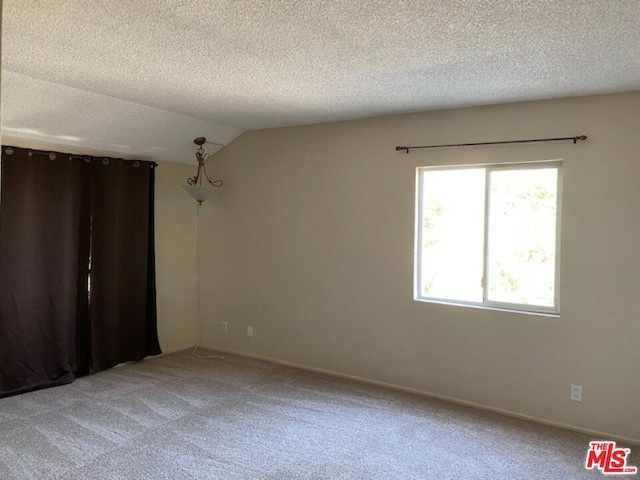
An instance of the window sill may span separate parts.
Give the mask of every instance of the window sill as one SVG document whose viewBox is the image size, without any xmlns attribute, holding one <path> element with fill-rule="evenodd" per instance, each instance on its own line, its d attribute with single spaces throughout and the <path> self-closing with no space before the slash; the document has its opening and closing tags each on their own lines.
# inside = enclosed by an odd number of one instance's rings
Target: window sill
<svg viewBox="0 0 640 480">
<path fill-rule="evenodd" d="M 535 316 L 553 318 L 560 318 L 560 313 L 556 312 L 549 312 L 535 311 L 512 309 L 486 305 L 441 300 L 439 300 L 414 297 L 414 300 L 418 302 L 438 304 L 459 307 L 474 308 L 476 309 L 494 311 Z"/>
</svg>

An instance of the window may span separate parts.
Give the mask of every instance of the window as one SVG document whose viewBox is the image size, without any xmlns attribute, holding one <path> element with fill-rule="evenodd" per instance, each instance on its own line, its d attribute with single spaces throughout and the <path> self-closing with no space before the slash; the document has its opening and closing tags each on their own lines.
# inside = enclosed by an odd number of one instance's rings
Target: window
<svg viewBox="0 0 640 480">
<path fill-rule="evenodd" d="M 423 167 L 417 169 L 417 202 L 415 299 L 432 301 L 542 313 L 558 313 L 559 236 L 561 183 L 561 162 L 554 161 L 522 164 L 485 165 L 456 167 Z"/>
</svg>

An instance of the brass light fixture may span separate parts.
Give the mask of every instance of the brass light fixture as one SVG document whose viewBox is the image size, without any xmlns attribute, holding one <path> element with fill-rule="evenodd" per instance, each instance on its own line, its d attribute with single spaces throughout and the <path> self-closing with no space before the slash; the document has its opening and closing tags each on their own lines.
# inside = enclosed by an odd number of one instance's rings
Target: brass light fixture
<svg viewBox="0 0 640 480">
<path fill-rule="evenodd" d="M 196 151 L 196 158 L 198 165 L 196 175 L 187 179 L 188 185 L 182 186 L 189 194 L 193 198 L 198 202 L 197 209 L 197 223 L 195 253 L 197 286 L 196 290 L 197 294 L 197 317 L 199 325 L 199 334 L 197 342 L 192 351 L 192 355 L 199 358 L 220 359 L 225 359 L 220 355 L 216 355 L 202 354 L 198 353 L 202 339 L 203 327 L 200 310 L 201 300 L 201 295 L 200 280 L 201 276 L 200 269 L 201 262 L 200 255 L 200 210 L 201 204 L 212 196 L 216 189 L 223 185 L 223 180 L 213 180 L 208 176 L 205 165 L 211 155 L 204 152 L 203 145 L 207 143 L 223 147 L 224 145 L 213 142 L 207 142 L 206 137 L 199 137 L 193 140 L 198 147 Z M 206 183 L 203 183 L 203 179 L 206 179 Z"/>
<path fill-rule="evenodd" d="M 223 185 L 223 180 L 213 180 L 208 176 L 205 165 L 210 157 L 210 153 L 205 153 L 203 147 L 204 143 L 211 143 L 215 145 L 223 145 L 207 141 L 205 137 L 199 137 L 193 140 L 198 147 L 196 151 L 196 158 L 198 166 L 196 175 L 187 179 L 188 185 L 182 186 L 191 197 L 201 204 L 212 196 L 215 190 Z M 207 183 L 203 184 L 205 178 Z"/>
</svg>

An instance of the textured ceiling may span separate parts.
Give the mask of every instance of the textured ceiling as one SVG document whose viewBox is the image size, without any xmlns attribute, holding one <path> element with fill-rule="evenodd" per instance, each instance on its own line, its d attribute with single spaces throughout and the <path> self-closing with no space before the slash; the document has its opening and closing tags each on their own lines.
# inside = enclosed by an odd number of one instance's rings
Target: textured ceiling
<svg viewBox="0 0 640 480">
<path fill-rule="evenodd" d="M 3 143 L 34 148 L 55 149 L 59 146 L 68 146 L 65 151 L 93 153 L 146 160 L 169 161 L 196 165 L 194 137 L 205 136 L 208 140 L 227 145 L 240 134 L 239 130 L 167 111 L 53 83 L 10 72 L 4 71 L 2 75 L 2 127 L 0 131 Z M 204 150 L 212 155 L 221 148 L 208 143 Z"/>
<path fill-rule="evenodd" d="M 104 0 L 4 0 L 3 67 L 16 73 L 242 129 L 311 123 L 438 108 L 640 89 L 640 0 L 424 0 L 388 1 L 322 0 Z"/>
</svg>

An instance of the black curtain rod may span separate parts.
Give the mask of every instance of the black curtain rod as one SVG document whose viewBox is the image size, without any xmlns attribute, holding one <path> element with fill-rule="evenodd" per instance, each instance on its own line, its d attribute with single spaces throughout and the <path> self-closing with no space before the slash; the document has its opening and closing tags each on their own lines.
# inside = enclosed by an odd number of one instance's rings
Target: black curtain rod
<svg viewBox="0 0 640 480">
<path fill-rule="evenodd" d="M 157 167 L 157 163 L 153 161 L 134 160 L 130 160 L 122 158 L 110 157 L 103 156 L 81 155 L 72 154 L 60 152 L 41 150 L 29 148 L 15 147 L 8 145 L 3 145 L 6 154 L 12 155 L 15 149 L 19 149 L 26 150 L 29 156 L 35 154 L 48 156 L 50 159 L 54 160 L 58 155 L 67 156 L 70 160 L 100 161 L 121 160 L 126 164 L 130 164 L 137 166 L 143 163 L 149 164 L 153 168 Z"/>
<path fill-rule="evenodd" d="M 565 141 L 571 141 L 575 144 L 579 141 L 583 141 L 589 138 L 585 135 L 580 135 L 578 136 L 553 138 L 533 139 L 519 140 L 503 141 L 483 142 L 471 143 L 447 144 L 420 146 L 396 146 L 395 151 L 404 151 L 408 154 L 411 149 L 427 149 L 436 148 L 457 147 L 480 146 L 493 145 L 512 144 L 546 142 Z"/>
<path fill-rule="evenodd" d="M 99 156 L 94 156 L 86 155 L 88 156 L 68 154 L 70 160 L 84 160 L 85 162 L 100 161 L 105 165 L 109 163 L 109 161 L 114 160 L 122 160 L 124 164 L 128 165 L 132 165 L 136 167 L 144 163 L 149 165 L 153 168 L 157 167 L 157 163 L 152 161 L 132 160 L 125 159 L 121 158 Z M 38 153 L 48 153 L 46 152 L 35 152 Z"/>
</svg>

